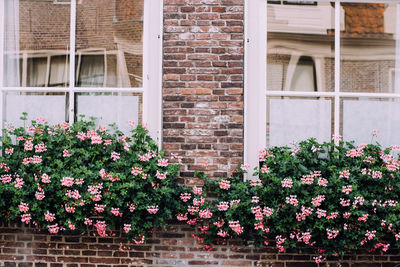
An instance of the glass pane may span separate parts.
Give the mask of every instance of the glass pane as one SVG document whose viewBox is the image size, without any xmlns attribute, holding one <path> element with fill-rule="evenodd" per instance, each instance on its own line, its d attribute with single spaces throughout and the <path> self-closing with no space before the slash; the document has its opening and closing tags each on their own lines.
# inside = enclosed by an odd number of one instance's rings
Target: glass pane
<svg viewBox="0 0 400 267">
<path fill-rule="evenodd" d="M 399 1 L 389 1 L 385 3 L 342 3 L 341 7 L 344 13 L 344 27 L 341 32 L 341 90 L 347 92 L 361 92 L 400 93 L 400 78 L 398 70 L 400 69 L 399 17 Z"/>
<path fill-rule="evenodd" d="M 333 100 L 329 98 L 312 99 L 302 98 L 271 98 L 273 97 L 267 99 L 267 144 L 270 146 L 283 146 L 288 145 L 314 137 L 320 142 L 329 141 L 331 137 L 333 125 L 332 122 L 332 116 Z"/>
<path fill-rule="evenodd" d="M 267 90 L 280 91 L 334 91 L 334 6 L 328 2 L 304 1 L 268 1 L 267 10 Z"/>
<path fill-rule="evenodd" d="M 77 86 L 86 87 L 142 87 L 143 49 L 143 18 L 144 0 L 124 0 L 106 1 L 103 0 L 99 1 L 84 1 L 78 2 L 77 9 L 77 23 L 76 50 L 77 54 L 76 75 Z"/>
<path fill-rule="evenodd" d="M 29 58 L 27 62 L 27 86 L 32 87 L 43 87 L 47 85 L 46 76 L 47 78 L 47 57 L 44 58 L 42 57 L 38 58 Z"/>
<path fill-rule="evenodd" d="M 68 86 L 69 74 L 69 70 L 68 63 L 69 57 L 68 57 L 64 55 L 62 56 L 52 56 L 50 60 L 50 75 L 49 86 L 54 87 L 59 86 L 64 87 Z"/>
<path fill-rule="evenodd" d="M 85 115 L 86 119 L 90 117 L 97 117 L 96 123 L 104 126 L 112 123 L 116 123 L 121 131 L 128 133 L 131 127 L 127 125 L 127 120 L 133 121 L 137 124 L 142 122 L 142 95 L 137 93 L 77 93 L 76 103 L 77 119 L 79 119 L 81 115 Z"/>
<path fill-rule="evenodd" d="M 342 108 L 342 120 L 343 138 L 348 141 L 353 140 L 358 144 L 363 144 L 377 141 L 385 147 L 392 145 L 400 145 L 400 99 L 356 99 L 358 98 L 348 99 L 344 98 L 341 102 Z M 376 137 L 373 137 L 374 130 L 380 131 Z"/>
<path fill-rule="evenodd" d="M 11 123 L 15 126 L 23 126 L 23 122 L 19 119 L 24 111 L 28 113 L 28 120 L 34 120 L 39 117 L 45 117 L 50 124 L 57 124 L 66 120 L 67 106 L 67 100 L 66 93 L 35 93 L 13 92 L 6 92 L 4 98 L 5 98 L 4 107 L 4 120 Z"/>
<path fill-rule="evenodd" d="M 13 1 L 3 1 L 5 6 L 5 13 L 4 60 L 4 86 L 51 86 L 51 84 L 60 84 L 53 79 L 53 82 L 49 84 L 49 56 L 63 56 L 67 55 L 70 39 L 70 5 L 66 4 L 57 4 L 53 1 L 24 0 L 24 1 L 15 0 Z M 64 65 L 69 65 L 66 61 Z"/>
</svg>

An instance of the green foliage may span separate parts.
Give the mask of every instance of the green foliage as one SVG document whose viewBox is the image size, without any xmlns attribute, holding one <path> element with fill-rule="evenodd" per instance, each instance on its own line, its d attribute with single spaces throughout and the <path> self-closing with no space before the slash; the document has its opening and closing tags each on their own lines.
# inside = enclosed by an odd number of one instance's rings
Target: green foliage
<svg viewBox="0 0 400 267">
<path fill-rule="evenodd" d="M 34 224 L 55 233 L 59 231 L 84 231 L 93 226 L 101 236 L 110 235 L 113 229 L 123 228 L 131 239 L 139 243 L 156 227 L 163 226 L 176 214 L 176 209 L 182 204 L 178 201 L 181 189 L 175 181 L 180 165 L 169 164 L 163 152 L 158 152 L 157 144 L 148 136 L 148 131 L 140 125 L 130 131 L 130 135 L 126 136 L 114 126 L 110 131 L 102 126 L 96 128 L 94 122 L 81 120 L 71 125 L 64 123 L 53 126 L 48 125 L 43 119 L 38 119 L 29 126 L 17 128 L 10 126 L 3 131 L 2 144 L 2 156 L 0 160 L 0 221 L 21 221 Z M 26 113 L 21 119 L 26 121 Z"/>
<path fill-rule="evenodd" d="M 201 233 L 196 237 L 207 249 L 214 244 L 223 243 L 232 238 L 256 245 L 275 245 L 280 252 L 289 247 L 311 248 L 324 254 L 342 254 L 362 248 L 371 251 L 387 251 L 390 246 L 399 246 L 400 233 L 400 182 L 399 160 L 394 157 L 397 147 L 384 149 L 378 144 L 371 144 L 355 147 L 352 142 L 329 142 L 321 144 L 311 139 L 300 143 L 296 148 L 276 147 L 260 152 L 260 168 L 254 173 L 260 179 L 244 181 L 241 177 L 247 172 L 246 166 L 242 165 L 236 176 L 217 180 L 207 179 L 204 174 L 199 174 L 206 182 L 201 195 L 193 195 L 194 200 L 186 201 L 187 208 L 180 211 L 186 215 L 188 224 L 198 224 Z M 197 211 L 192 208 L 200 199 L 208 199 L 206 192 L 212 192 L 214 198 L 199 204 Z M 323 261 L 323 257 L 315 257 L 317 262 Z M 204 210 L 208 210 L 209 214 L 205 216 Z"/>
</svg>

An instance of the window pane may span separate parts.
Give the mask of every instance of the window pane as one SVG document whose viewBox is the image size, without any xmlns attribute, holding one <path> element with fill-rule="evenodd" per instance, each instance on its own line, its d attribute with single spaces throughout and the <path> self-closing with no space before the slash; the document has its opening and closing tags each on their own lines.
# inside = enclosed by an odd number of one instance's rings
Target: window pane
<svg viewBox="0 0 400 267">
<path fill-rule="evenodd" d="M 267 101 L 267 136 L 267 144 L 270 146 L 283 146 L 308 139 L 313 137 L 322 142 L 330 140 L 332 131 L 332 114 L 333 100 L 329 98 L 314 99 L 298 98 L 269 98 Z"/>
<path fill-rule="evenodd" d="M 377 141 L 384 146 L 399 145 L 400 143 L 400 104 L 399 99 L 357 99 L 342 99 L 341 103 L 342 107 L 343 126 L 343 136 L 344 140 L 354 140 L 358 144 L 369 143 Z M 377 129 L 380 133 L 377 137 L 373 137 L 373 131 Z"/>
<path fill-rule="evenodd" d="M 62 56 L 52 56 L 50 60 L 50 75 L 49 86 L 53 87 L 58 86 L 64 87 L 68 86 L 69 74 L 69 66 L 68 62 L 70 58 L 64 55 Z"/>
<path fill-rule="evenodd" d="M 95 121 L 102 126 L 117 122 L 119 129 L 125 133 L 128 133 L 131 128 L 127 124 L 128 120 L 134 121 L 137 124 L 142 122 L 142 95 L 137 93 L 77 93 L 76 103 L 77 119 L 79 119 L 81 115 L 85 115 L 86 118 L 93 117 L 99 118 Z"/>
<path fill-rule="evenodd" d="M 400 93 L 400 79 L 399 72 L 394 70 L 400 70 L 399 17 L 399 1 L 392 1 L 385 3 L 342 3 L 341 7 L 344 12 L 344 28 L 341 33 L 341 90 L 347 92 L 365 92 Z"/>
<path fill-rule="evenodd" d="M 23 126 L 23 123 L 20 118 L 23 112 L 27 112 L 29 121 L 37 118 L 38 117 L 45 117 L 50 124 L 57 124 L 66 120 L 67 106 L 66 104 L 67 100 L 65 93 L 35 93 L 13 92 L 7 92 L 4 97 L 5 99 L 3 107 L 4 119 L 7 122 L 11 122 L 15 126 Z"/>
<path fill-rule="evenodd" d="M 76 37 L 77 65 L 76 76 L 77 86 L 88 87 L 142 87 L 143 36 L 143 16 L 144 0 L 117 0 L 113 1 L 100 0 L 96 1 L 83 1 L 78 3 L 77 8 L 77 28 Z"/>
<path fill-rule="evenodd" d="M 328 2 L 302 1 L 284 1 L 280 4 L 275 3 L 269 1 L 267 7 L 267 90 L 280 91 L 334 91 L 334 7 Z"/>
<path fill-rule="evenodd" d="M 51 56 L 66 55 L 70 40 L 70 5 L 66 4 L 60 5 L 52 1 L 20 0 L 4 1 L 5 9 L 5 31 L 4 46 L 5 50 L 3 70 L 4 70 L 4 86 L 47 86 L 49 82 L 50 71 L 47 71 L 50 63 L 47 57 Z"/>
</svg>

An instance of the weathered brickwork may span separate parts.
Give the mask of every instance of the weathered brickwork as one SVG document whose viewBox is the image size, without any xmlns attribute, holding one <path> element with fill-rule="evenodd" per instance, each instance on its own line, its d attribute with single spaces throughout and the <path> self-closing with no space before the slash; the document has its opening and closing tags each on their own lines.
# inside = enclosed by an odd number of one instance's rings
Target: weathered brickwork
<svg viewBox="0 0 400 267">
<path fill-rule="evenodd" d="M 244 0 L 164 0 L 164 37 L 163 102 L 163 145 L 165 150 L 171 153 L 177 153 L 183 157 L 184 168 L 181 173 L 188 185 L 197 181 L 190 178 L 195 170 L 205 170 L 202 164 L 207 163 L 208 174 L 212 177 L 227 176 L 243 159 L 243 83 L 244 61 L 243 34 Z"/>
<path fill-rule="evenodd" d="M 318 266 L 312 262 L 312 255 L 291 252 L 279 254 L 272 248 L 263 248 L 228 246 L 219 246 L 210 252 L 203 251 L 201 247 L 196 244 L 192 235 L 194 228 L 187 226 L 171 226 L 163 231 L 156 231 L 151 239 L 143 245 L 135 245 L 129 244 L 124 236 L 119 236 L 103 238 L 87 234 L 79 236 L 69 235 L 49 235 L 44 231 L 40 231 L 30 228 L 19 226 L 1 226 L 0 231 L 0 267 L 97 267 L 164 266 L 207 266 L 298 267 L 307 267 Z M 400 255 L 367 255 L 361 254 L 338 258 L 332 257 L 329 263 L 331 267 L 393 267 L 400 263 Z"/>
</svg>

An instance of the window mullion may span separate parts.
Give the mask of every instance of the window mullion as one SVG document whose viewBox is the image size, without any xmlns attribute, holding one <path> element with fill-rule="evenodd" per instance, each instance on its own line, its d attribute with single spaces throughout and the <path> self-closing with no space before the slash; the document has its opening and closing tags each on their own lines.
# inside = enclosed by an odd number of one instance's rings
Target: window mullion
<svg viewBox="0 0 400 267">
<path fill-rule="evenodd" d="M 0 6 L 0 38 L 1 42 L 0 40 L 0 128 L 3 129 L 3 88 L 4 84 L 3 82 L 4 62 L 4 41 L 5 33 L 4 35 L 5 29 L 5 16 L 4 12 L 5 8 L 5 1 L 1 1 Z M 0 136 L 2 136 L 2 131 L 0 131 Z"/>
<path fill-rule="evenodd" d="M 335 41 L 334 45 L 335 51 L 335 72 L 334 70 L 335 76 L 335 85 L 334 90 L 335 88 L 334 111 L 334 136 L 339 136 L 340 130 L 340 18 L 340 2 L 336 0 L 335 5 Z M 335 138 L 335 142 L 338 143 L 338 138 Z"/>
<path fill-rule="evenodd" d="M 75 83 L 75 51 L 76 41 L 75 43 L 76 37 L 76 0 L 71 0 L 70 15 L 70 51 L 69 56 L 70 60 L 69 69 L 69 122 L 72 123 L 74 122 L 74 115 L 75 109 L 74 111 L 75 99 L 74 91 Z"/>
</svg>

